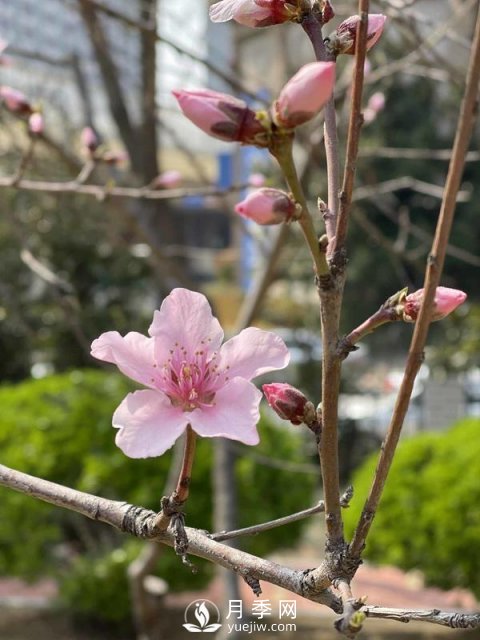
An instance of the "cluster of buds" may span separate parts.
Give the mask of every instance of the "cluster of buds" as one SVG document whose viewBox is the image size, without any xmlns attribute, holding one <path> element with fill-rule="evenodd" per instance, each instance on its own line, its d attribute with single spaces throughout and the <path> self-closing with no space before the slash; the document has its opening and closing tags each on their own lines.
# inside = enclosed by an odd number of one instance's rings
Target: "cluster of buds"
<svg viewBox="0 0 480 640">
<path fill-rule="evenodd" d="M 272 188 L 262 188 L 252 192 L 241 202 L 235 206 L 236 213 L 261 225 L 274 225 L 289 221 L 296 218 L 301 213 L 301 209 L 289 194 L 283 191 Z"/>
<path fill-rule="evenodd" d="M 252 110 L 244 101 L 226 94 L 206 89 L 202 89 L 190 91 L 180 90 L 173 92 L 185 116 L 201 129 L 210 135 L 224 141 L 250 144 L 260 147 L 269 147 L 275 131 L 279 129 L 291 129 L 311 119 L 321 110 L 332 94 L 334 85 L 335 65 L 331 62 L 314 62 L 304 66 L 286 84 L 272 107 L 271 112 Z"/>
<path fill-rule="evenodd" d="M 326 42 L 329 50 L 335 57 L 341 54 L 354 55 L 355 51 L 357 35 L 360 24 L 360 18 L 357 14 L 343 21 L 334 32 L 330 34 Z M 366 51 L 369 51 L 378 41 L 381 37 L 386 19 L 386 16 L 382 14 L 369 14 L 368 18 Z"/>
<path fill-rule="evenodd" d="M 83 152 L 91 161 L 98 162 L 102 162 L 109 165 L 118 165 L 128 160 L 128 154 L 124 151 L 115 151 L 102 149 L 100 143 L 99 139 L 93 127 L 87 126 L 82 131 L 80 135 L 80 139 Z"/>
<path fill-rule="evenodd" d="M 40 111 L 33 107 L 29 99 L 20 91 L 11 87 L 4 85 L 0 87 L 0 100 L 7 110 L 13 114 L 21 118 L 27 119 L 27 125 L 29 134 L 34 137 L 42 134 L 44 130 L 44 120 Z"/>
<path fill-rule="evenodd" d="M 317 419 L 315 408 L 312 402 L 308 400 L 303 393 L 288 383 L 272 383 L 263 385 L 262 388 L 267 401 L 270 406 L 281 419 L 289 421 L 295 425 L 305 424 L 312 425 Z"/>
</svg>

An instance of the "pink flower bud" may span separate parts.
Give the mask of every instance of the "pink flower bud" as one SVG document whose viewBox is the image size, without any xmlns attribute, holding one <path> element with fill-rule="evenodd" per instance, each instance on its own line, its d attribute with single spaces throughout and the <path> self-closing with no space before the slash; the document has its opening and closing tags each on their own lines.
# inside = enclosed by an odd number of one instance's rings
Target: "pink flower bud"
<svg viewBox="0 0 480 640">
<path fill-rule="evenodd" d="M 33 111 L 30 103 L 24 94 L 21 92 L 8 86 L 0 86 L 0 98 L 3 102 L 8 110 L 19 115 L 30 115 Z"/>
<path fill-rule="evenodd" d="M 283 128 L 292 128 L 304 123 L 313 118 L 322 108 L 331 96 L 333 90 L 335 77 L 335 62 L 313 62 L 302 67 L 287 83 L 282 89 L 278 98 L 272 108 L 272 117 L 276 125 Z"/>
<path fill-rule="evenodd" d="M 296 211 L 296 204 L 286 192 L 271 188 L 262 188 L 251 193 L 241 202 L 235 206 L 235 211 L 240 215 L 256 222 L 261 225 L 275 225 L 290 220 L 294 215 Z"/>
<path fill-rule="evenodd" d="M 313 407 L 303 393 L 294 387 L 287 383 L 272 383 L 270 384 L 264 384 L 262 388 L 267 401 L 270 406 L 277 414 L 281 418 L 289 421 L 295 425 L 301 424 L 305 421 L 307 414 L 310 418 Z"/>
<path fill-rule="evenodd" d="M 44 120 L 42 114 L 38 112 L 35 112 L 30 115 L 28 122 L 28 127 L 29 133 L 33 135 L 33 136 L 37 136 L 43 134 L 44 128 Z"/>
<path fill-rule="evenodd" d="M 261 173 L 257 172 L 258 173 L 253 173 L 249 175 L 248 180 L 248 184 L 252 187 L 258 188 L 263 187 L 266 181 L 265 175 Z"/>
<path fill-rule="evenodd" d="M 350 17 L 341 23 L 335 32 L 329 35 L 329 41 L 330 47 L 336 55 L 343 53 L 343 54 L 354 55 L 355 49 L 357 30 L 360 23 L 360 18 L 357 14 Z M 368 18 L 367 37 L 367 51 L 373 47 L 379 39 L 383 31 L 386 16 L 382 14 L 369 14 Z"/>
<path fill-rule="evenodd" d="M 370 98 L 364 111 L 364 119 L 365 123 L 370 123 L 375 119 L 379 112 L 383 110 L 385 106 L 385 95 L 381 92 L 375 92 Z"/>
<path fill-rule="evenodd" d="M 282 23 L 300 16 L 300 9 L 295 6 L 298 3 L 294 0 L 287 1 L 285 0 L 221 0 L 210 7 L 209 14 L 212 22 L 225 22 L 232 19 L 242 25 L 255 28 L 266 27 Z"/>
<path fill-rule="evenodd" d="M 81 133 L 81 142 L 83 146 L 91 153 L 92 153 L 97 149 L 99 145 L 99 141 L 97 136 L 95 132 L 92 127 L 85 127 Z"/>
<path fill-rule="evenodd" d="M 434 306 L 433 310 L 432 321 L 437 321 L 442 319 L 449 314 L 465 301 L 468 295 L 464 291 L 439 286 L 436 290 L 434 301 Z M 413 322 L 417 319 L 424 296 L 424 289 L 420 289 L 406 296 L 403 309 L 403 319 L 408 322 Z"/>
<path fill-rule="evenodd" d="M 156 189 L 172 189 L 177 187 L 181 184 L 183 177 L 179 171 L 175 170 L 167 170 L 159 175 L 152 181 L 151 188 Z"/>
<path fill-rule="evenodd" d="M 268 128 L 257 119 L 257 114 L 247 106 L 245 102 L 226 94 L 206 89 L 199 89 L 191 91 L 182 90 L 173 92 L 185 116 L 201 129 L 211 136 L 226 141 L 236 141 L 263 147 L 268 146 Z"/>
</svg>

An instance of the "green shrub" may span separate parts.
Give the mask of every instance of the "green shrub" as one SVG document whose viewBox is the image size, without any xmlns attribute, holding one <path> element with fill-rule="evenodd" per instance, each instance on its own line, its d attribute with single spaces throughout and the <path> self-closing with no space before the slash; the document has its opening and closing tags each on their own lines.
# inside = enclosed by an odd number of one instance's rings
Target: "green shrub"
<svg viewBox="0 0 480 640">
<path fill-rule="evenodd" d="M 157 510 L 168 473 L 171 451 L 158 459 L 130 460 L 114 444 L 115 431 L 110 424 L 113 411 L 131 387 L 126 379 L 118 375 L 99 371 L 83 370 L 13 385 L 0 387 L 0 446 L 2 463 L 22 471 L 112 499 L 123 500 Z M 104 524 L 91 521 L 77 514 L 51 506 L 1 487 L 0 512 L 0 573 L 32 577 L 50 572 L 64 581 L 63 596 L 74 611 L 112 619 L 128 615 L 128 607 L 109 607 L 103 600 L 122 602 L 129 597 L 124 568 L 140 549 L 142 543 L 119 533 Z M 245 526 L 284 515 L 309 505 L 312 499 L 313 477 L 259 465 L 251 455 L 252 451 L 291 461 L 301 461 L 303 457 L 303 441 L 298 430 L 272 426 L 263 419 L 260 424 L 261 446 L 254 448 L 241 446 L 238 465 L 240 526 Z M 200 439 L 197 446 L 191 494 L 187 507 L 187 524 L 211 530 L 212 504 L 211 486 L 212 440 Z M 173 589 L 194 588 L 211 576 L 211 566 L 199 560 L 193 560 L 201 570 L 195 577 L 170 550 L 166 549 L 159 564 L 162 575 Z M 243 540 L 243 546 L 254 553 L 294 543 L 302 525 L 297 523 Z"/>
<path fill-rule="evenodd" d="M 470 588 L 476 595 L 480 596 L 480 495 L 480 419 L 468 419 L 458 423 L 447 432 L 423 434 L 406 440 L 399 446 L 379 509 L 367 542 L 366 557 L 379 563 L 390 563 L 405 569 L 421 568 L 429 583 L 444 588 L 459 586 Z M 345 513 L 347 534 L 351 536 L 366 498 L 377 459 L 376 455 L 367 460 L 353 477 L 355 497 L 350 508 Z"/>
</svg>

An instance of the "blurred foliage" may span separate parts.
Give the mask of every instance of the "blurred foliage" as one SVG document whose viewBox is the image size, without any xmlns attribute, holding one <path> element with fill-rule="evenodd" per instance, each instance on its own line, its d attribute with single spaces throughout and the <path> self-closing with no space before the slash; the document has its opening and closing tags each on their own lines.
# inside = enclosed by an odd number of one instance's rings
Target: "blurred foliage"
<svg viewBox="0 0 480 640">
<path fill-rule="evenodd" d="M 111 418 L 113 411 L 131 387 L 122 376 L 91 370 L 79 370 L 0 388 L 0 443 L 3 464 L 37 476 L 111 499 L 124 501 L 157 510 L 168 472 L 172 452 L 157 459 L 129 460 L 115 445 Z M 141 548 L 141 542 L 129 539 L 103 524 L 91 521 L 77 514 L 42 503 L 8 489 L 2 489 L 0 508 L 0 573 L 31 577 L 50 572 L 65 581 L 66 588 L 61 590 L 72 610 L 107 617 L 127 617 L 130 609 L 111 605 L 129 598 L 124 568 Z M 251 454 L 251 448 L 242 446 L 238 465 L 240 526 L 255 524 L 261 512 L 261 520 L 268 520 L 308 506 L 312 501 L 313 476 L 295 473 L 259 464 Z M 212 440 L 200 439 L 195 460 L 191 496 L 186 509 L 188 525 L 211 530 L 211 489 Z M 262 418 L 259 427 L 262 442 L 254 452 L 268 456 L 274 450 L 276 459 L 300 462 L 304 460 L 303 441 L 298 430 L 275 427 Z M 159 571 L 173 589 L 192 588 L 205 582 L 211 574 L 211 566 L 195 558 L 195 564 L 204 568 L 194 576 L 169 549 L 159 563 Z M 302 527 L 301 523 L 294 523 L 242 541 L 243 548 L 261 554 L 276 547 L 294 544 Z M 107 594 L 111 595 L 110 606 L 106 604 Z"/>
<path fill-rule="evenodd" d="M 458 423 L 446 432 L 422 434 L 402 442 L 399 446 L 381 503 L 368 538 L 365 556 L 375 562 L 395 565 L 403 569 L 421 569 L 428 583 L 444 588 L 467 587 L 480 597 L 480 511 L 478 507 L 480 500 L 480 458 L 479 419 L 467 419 Z M 347 536 L 351 535 L 360 515 L 372 478 L 377 456 L 373 455 L 354 475 L 355 496 L 349 509 L 344 512 Z"/>
</svg>

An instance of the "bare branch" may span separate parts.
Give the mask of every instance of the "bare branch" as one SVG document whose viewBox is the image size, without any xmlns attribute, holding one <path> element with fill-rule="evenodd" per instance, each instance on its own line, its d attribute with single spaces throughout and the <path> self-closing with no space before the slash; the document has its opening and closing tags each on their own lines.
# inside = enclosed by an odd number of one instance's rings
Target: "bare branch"
<svg viewBox="0 0 480 640">
<path fill-rule="evenodd" d="M 411 621 L 418 621 L 427 622 L 444 626 L 454 629 L 469 629 L 480 628 L 480 614 L 466 614 L 447 612 L 443 612 L 439 609 L 423 610 L 400 609 L 375 606 L 363 606 L 362 611 L 368 617 L 394 620 L 400 622 L 407 623 Z"/>
<path fill-rule="evenodd" d="M 92 519 L 100 521 L 139 538 L 155 540 L 169 546 L 175 546 L 175 535 L 170 529 L 160 532 L 156 526 L 158 516 L 155 512 L 123 502 L 114 501 L 76 490 L 17 471 L 0 464 L 0 485 L 8 487 L 19 492 L 76 512 Z M 189 553 L 206 559 L 235 572 L 243 577 L 266 581 L 325 605 L 337 612 L 341 612 L 342 605 L 338 598 L 327 588 L 318 588 L 308 579 L 311 572 L 290 569 L 269 560 L 265 560 L 212 540 L 206 533 L 189 527 L 185 527 Z"/>
<path fill-rule="evenodd" d="M 355 557 L 361 554 L 384 488 L 409 404 L 414 382 L 423 359 L 423 352 L 431 319 L 434 296 L 442 273 L 448 240 L 454 218 L 456 198 L 464 168 L 465 160 L 475 121 L 478 103 L 478 90 L 480 79 L 480 9 L 477 13 L 476 27 L 467 77 L 465 91 L 458 122 L 457 133 L 455 139 L 440 213 L 435 236 L 427 265 L 424 287 L 424 299 L 413 335 L 403 378 L 390 424 L 377 466 L 373 482 L 350 547 L 351 554 Z"/>
</svg>

